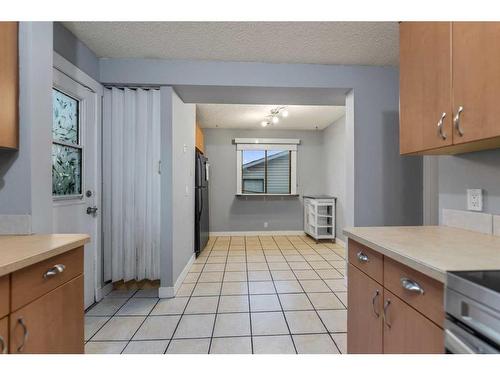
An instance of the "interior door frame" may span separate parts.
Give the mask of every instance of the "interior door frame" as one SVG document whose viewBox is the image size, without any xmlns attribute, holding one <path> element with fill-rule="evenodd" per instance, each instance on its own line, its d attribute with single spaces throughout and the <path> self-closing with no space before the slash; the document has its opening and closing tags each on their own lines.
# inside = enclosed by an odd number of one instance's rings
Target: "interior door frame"
<svg viewBox="0 0 500 375">
<path fill-rule="evenodd" d="M 96 235 L 95 241 L 96 249 L 94 256 L 94 295 L 95 301 L 99 301 L 104 297 L 103 289 L 102 244 L 103 235 L 102 226 L 102 130 L 102 109 L 103 87 L 102 85 L 56 52 L 54 50 L 53 55 L 53 68 L 54 74 L 62 73 L 70 79 L 90 90 L 95 96 L 95 111 L 94 116 L 95 120 L 93 123 L 95 127 L 94 132 L 96 139 L 96 153 L 94 169 L 95 171 L 95 193 L 97 206 L 100 212 L 96 218 L 94 232 Z M 84 188 L 84 183 L 82 180 L 82 188 Z"/>
</svg>

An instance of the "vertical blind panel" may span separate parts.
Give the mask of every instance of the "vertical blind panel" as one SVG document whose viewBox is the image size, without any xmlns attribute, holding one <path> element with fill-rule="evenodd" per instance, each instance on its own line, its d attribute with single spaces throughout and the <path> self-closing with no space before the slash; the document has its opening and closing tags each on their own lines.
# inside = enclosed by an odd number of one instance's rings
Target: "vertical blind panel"
<svg viewBox="0 0 500 375">
<path fill-rule="evenodd" d="M 160 156 L 160 99 L 158 90 L 128 89 L 106 89 L 104 100 L 104 129 L 111 129 L 103 132 L 110 138 L 106 144 L 111 146 L 103 151 L 104 162 L 109 159 L 110 163 L 103 169 L 107 172 L 103 177 L 105 189 L 108 193 L 107 199 L 111 199 L 111 207 L 106 211 L 104 221 L 110 221 L 109 229 L 111 233 L 105 233 L 104 247 L 109 246 L 111 253 L 111 281 L 123 281 L 148 279 L 153 280 L 159 278 L 160 206 L 160 177 L 158 171 Z"/>
</svg>

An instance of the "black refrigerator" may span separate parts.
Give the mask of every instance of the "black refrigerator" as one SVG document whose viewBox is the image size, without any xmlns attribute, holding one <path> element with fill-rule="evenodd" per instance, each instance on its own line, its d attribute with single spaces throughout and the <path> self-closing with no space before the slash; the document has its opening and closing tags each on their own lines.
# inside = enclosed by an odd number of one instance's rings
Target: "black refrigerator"
<svg viewBox="0 0 500 375">
<path fill-rule="evenodd" d="M 196 149 L 195 162 L 195 249 L 196 257 L 202 251 L 208 242 L 209 234 L 209 197 L 208 193 L 209 171 L 209 166 L 208 159 L 200 152 Z"/>
</svg>

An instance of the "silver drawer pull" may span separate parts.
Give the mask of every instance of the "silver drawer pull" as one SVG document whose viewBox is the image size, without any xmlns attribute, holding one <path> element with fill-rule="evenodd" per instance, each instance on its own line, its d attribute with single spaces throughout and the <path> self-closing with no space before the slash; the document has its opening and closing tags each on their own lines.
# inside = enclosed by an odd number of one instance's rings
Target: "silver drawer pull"
<svg viewBox="0 0 500 375">
<path fill-rule="evenodd" d="M 17 352 L 21 352 L 23 351 L 25 346 L 28 339 L 29 333 L 26 325 L 22 317 L 18 319 L 18 324 L 20 324 L 22 326 L 23 330 L 23 340 L 21 344 L 17 349 Z"/>
<path fill-rule="evenodd" d="M 0 338 L 0 354 L 7 354 L 7 346 L 5 341 L 3 337 L 1 335 Z"/>
<path fill-rule="evenodd" d="M 47 279 L 61 273 L 65 270 L 65 265 L 63 264 L 57 264 L 55 265 L 44 273 L 43 278 L 46 279 Z"/>
<path fill-rule="evenodd" d="M 375 306 L 375 302 L 377 298 L 380 294 L 379 290 L 376 290 L 376 291 L 372 299 L 372 303 L 373 311 L 376 317 L 379 318 L 380 316 L 379 312 L 376 311 Z"/>
<path fill-rule="evenodd" d="M 360 250 L 357 254 L 357 259 L 361 262 L 368 262 L 369 259 L 368 256 L 361 251 Z"/>
<path fill-rule="evenodd" d="M 389 298 L 384 304 L 383 312 L 384 316 L 383 317 L 385 325 L 390 329 L 391 328 L 391 324 L 389 321 L 388 309 L 391 303 L 391 301 Z"/>
<path fill-rule="evenodd" d="M 422 295 L 424 294 L 424 289 L 415 281 L 404 277 L 400 279 L 401 284 L 404 289 L 411 292 L 418 293 Z"/>
</svg>

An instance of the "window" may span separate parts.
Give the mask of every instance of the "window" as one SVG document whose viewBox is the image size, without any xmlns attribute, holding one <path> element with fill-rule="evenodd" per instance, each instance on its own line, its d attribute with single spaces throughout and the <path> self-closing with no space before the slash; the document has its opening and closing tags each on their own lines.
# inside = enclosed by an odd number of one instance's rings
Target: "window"
<svg viewBox="0 0 500 375">
<path fill-rule="evenodd" d="M 52 135 L 53 139 L 52 148 L 52 193 L 54 197 L 74 196 L 78 196 L 82 194 L 82 150 L 79 125 L 80 120 L 79 115 L 79 101 L 67 95 L 60 91 L 53 89 L 53 122 Z"/>
<path fill-rule="evenodd" d="M 296 153 L 298 140 L 250 139 L 236 139 L 237 147 L 237 194 L 240 195 L 296 195 Z M 286 142 L 295 142 L 288 144 Z"/>
</svg>

